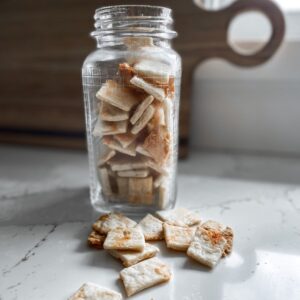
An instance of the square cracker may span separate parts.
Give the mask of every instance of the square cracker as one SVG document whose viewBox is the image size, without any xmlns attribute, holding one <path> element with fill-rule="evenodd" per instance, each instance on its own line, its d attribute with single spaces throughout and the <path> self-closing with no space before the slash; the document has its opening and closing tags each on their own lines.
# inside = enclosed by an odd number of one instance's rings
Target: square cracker
<svg viewBox="0 0 300 300">
<path fill-rule="evenodd" d="M 153 178 L 154 177 L 151 176 L 144 178 L 129 178 L 129 202 L 137 204 L 152 204 L 153 198 Z"/>
<path fill-rule="evenodd" d="M 121 157 L 117 157 L 113 159 L 109 162 L 109 163 L 113 171 L 124 171 L 133 170 L 144 169 L 148 167 L 148 165 L 147 163 L 149 159 L 141 157 L 142 158 L 138 158 L 138 157 L 129 161 L 128 159 L 125 159 Z"/>
<path fill-rule="evenodd" d="M 124 148 L 118 141 L 113 138 L 109 136 L 106 136 L 102 138 L 102 140 L 103 144 L 112 149 L 121 153 L 131 156 L 136 156 L 136 152 L 135 147 L 136 149 L 136 143 L 134 142 L 131 143 L 128 147 Z"/>
<path fill-rule="evenodd" d="M 159 252 L 158 248 L 148 243 L 146 243 L 144 248 L 142 252 L 131 251 L 113 250 L 109 250 L 110 254 L 118 259 L 120 259 L 125 267 L 128 267 L 138 263 L 139 262 L 149 258 L 153 257 Z"/>
<path fill-rule="evenodd" d="M 163 88 L 157 87 L 148 82 L 141 78 L 137 76 L 134 76 L 130 81 L 130 83 L 139 88 L 143 89 L 147 94 L 151 95 L 156 99 L 160 101 L 164 101 L 166 96 L 165 94 L 165 90 Z"/>
<path fill-rule="evenodd" d="M 226 244 L 226 239 L 222 235 L 221 231 L 213 229 L 207 230 L 201 227 L 198 227 L 193 240 L 187 251 L 187 255 L 199 262 L 212 268 L 216 265 L 221 258 Z"/>
<path fill-rule="evenodd" d="M 147 214 L 138 224 L 137 226 L 140 227 L 144 235 L 146 241 L 162 240 L 164 236 L 163 227 L 163 222 L 157 218 L 150 214 Z"/>
<path fill-rule="evenodd" d="M 149 105 L 138 120 L 134 125 L 131 130 L 132 135 L 133 134 L 137 134 L 143 129 L 147 126 L 148 122 L 150 121 L 153 116 L 155 112 L 155 110 L 153 106 L 151 105 Z"/>
<path fill-rule="evenodd" d="M 104 150 L 102 154 L 97 163 L 98 166 L 100 167 L 104 165 L 106 163 L 112 158 L 116 155 L 116 151 L 115 150 L 105 149 Z"/>
<path fill-rule="evenodd" d="M 104 101 L 101 101 L 99 108 L 100 117 L 102 121 L 107 121 L 114 122 L 127 120 L 129 117 L 129 113 L 114 106 Z"/>
<path fill-rule="evenodd" d="M 96 94 L 96 97 L 101 100 L 106 102 L 124 111 L 129 111 L 140 102 L 140 96 L 130 88 L 124 87 L 116 82 L 112 80 L 107 80 L 106 82 L 100 89 Z"/>
<path fill-rule="evenodd" d="M 175 209 L 164 211 L 158 211 L 156 212 L 157 216 L 165 222 L 171 225 L 180 226 L 192 226 L 200 223 L 200 217 L 195 213 L 185 208 L 175 208 Z"/>
<path fill-rule="evenodd" d="M 131 170 L 119 171 L 118 174 L 119 177 L 136 178 L 144 178 L 148 176 L 149 174 L 149 170 L 147 169 L 140 169 L 138 170 Z"/>
<path fill-rule="evenodd" d="M 220 230 L 223 236 L 226 240 L 226 244 L 223 252 L 222 257 L 224 257 L 230 254 L 232 250 L 233 242 L 233 236 L 234 236 L 232 228 L 228 226 L 226 226 L 218 222 L 210 220 L 208 220 L 201 225 L 201 227 L 207 230 Z"/>
<path fill-rule="evenodd" d="M 136 293 L 145 289 L 166 281 L 170 280 L 171 274 L 169 267 L 164 263 L 155 257 L 154 258 L 148 259 L 132 266 L 124 269 L 120 272 L 120 276 L 123 282 L 128 297 Z"/>
<path fill-rule="evenodd" d="M 105 195 L 109 196 L 112 195 L 112 189 L 108 172 L 108 169 L 104 167 L 103 168 L 99 168 L 99 173 L 101 185 L 102 191 Z"/>
<path fill-rule="evenodd" d="M 122 300 L 122 295 L 119 293 L 114 291 L 107 288 L 105 288 L 90 282 L 83 284 L 80 288 L 74 295 L 69 298 L 69 300 L 97 300 L 95 299 L 102 300 Z"/>
<path fill-rule="evenodd" d="M 170 225 L 166 223 L 165 222 L 163 226 L 164 230 L 164 234 L 166 243 L 168 248 L 180 251 L 186 251 L 190 245 L 193 239 L 196 229 L 196 227 L 185 227 Z"/>
<path fill-rule="evenodd" d="M 134 65 L 134 71 L 140 76 L 151 81 L 154 81 L 163 84 L 168 84 L 169 80 L 169 77 L 172 71 L 170 66 L 164 63 L 157 61 L 144 59 Z"/>
<path fill-rule="evenodd" d="M 109 213 L 111 214 L 106 214 L 101 216 L 93 225 L 93 229 L 98 232 L 102 234 L 107 234 L 110 230 L 118 228 L 132 228 L 136 226 L 137 224 L 136 222 L 123 215 L 119 213 Z"/>
<path fill-rule="evenodd" d="M 109 122 L 103 121 L 101 127 L 101 132 L 103 136 L 106 135 L 113 135 L 122 134 L 126 133 L 127 129 L 127 125 L 128 125 L 127 121 L 113 122 Z"/>
<path fill-rule="evenodd" d="M 138 135 L 133 134 L 129 132 L 121 134 L 119 134 L 115 135 L 114 138 L 121 144 L 123 148 L 127 148 L 130 144 L 134 142 L 138 136 Z"/>
<path fill-rule="evenodd" d="M 110 230 L 108 233 L 103 245 L 103 248 L 109 250 L 124 250 L 143 251 L 143 250 L 145 246 L 145 240 L 142 231 L 138 228 L 115 228 L 117 229 Z"/>
<path fill-rule="evenodd" d="M 154 99 L 154 97 L 150 95 L 151 96 L 146 97 L 137 107 L 132 116 L 130 119 L 130 123 L 133 125 L 139 120 L 144 112 L 153 101 Z"/>
<path fill-rule="evenodd" d="M 105 239 L 105 235 L 101 234 L 94 230 L 89 234 L 88 239 L 89 240 L 87 240 L 90 247 L 96 248 L 99 249 L 103 249 L 103 244 Z"/>
<path fill-rule="evenodd" d="M 151 157 L 160 165 L 164 165 L 168 159 L 170 155 L 171 147 L 170 138 L 170 134 L 166 128 L 165 126 L 158 126 L 150 132 L 150 133 L 146 138 L 143 144 L 143 147 L 146 151 L 150 153 Z"/>
</svg>

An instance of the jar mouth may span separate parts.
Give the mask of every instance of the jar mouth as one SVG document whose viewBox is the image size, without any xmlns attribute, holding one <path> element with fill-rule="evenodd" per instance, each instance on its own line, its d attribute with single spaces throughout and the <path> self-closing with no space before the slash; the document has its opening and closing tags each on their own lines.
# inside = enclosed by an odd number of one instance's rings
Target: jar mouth
<svg viewBox="0 0 300 300">
<path fill-rule="evenodd" d="M 144 5 L 117 5 L 115 6 L 107 6 L 96 9 L 94 17 L 95 21 L 95 31 L 91 32 L 91 36 L 99 38 L 108 38 L 114 36 L 128 36 L 132 35 L 141 36 L 148 36 L 166 39 L 174 39 L 177 35 L 172 26 L 173 24 L 172 11 L 170 8 L 160 6 Z"/>
</svg>

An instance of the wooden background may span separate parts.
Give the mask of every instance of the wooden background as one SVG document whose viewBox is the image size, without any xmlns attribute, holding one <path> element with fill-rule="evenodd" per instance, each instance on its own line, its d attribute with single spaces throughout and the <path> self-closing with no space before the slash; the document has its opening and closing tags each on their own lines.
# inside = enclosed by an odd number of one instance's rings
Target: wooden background
<svg viewBox="0 0 300 300">
<path fill-rule="evenodd" d="M 87 54 L 95 49 L 95 41 L 88 35 L 93 29 L 93 15 L 96 8 L 105 5 L 125 4 L 122 0 L 99 1 L 91 0 L 46 0 L 42 1 L 30 0 L 1 0 L 0 7 L 0 142 L 7 142 L 77 148 L 85 147 L 85 129 L 81 82 L 81 65 Z M 251 66 L 261 64 L 271 57 L 280 45 L 284 32 L 284 20 L 278 8 L 268 0 L 239 0 L 226 9 L 216 12 L 207 12 L 195 6 L 192 1 L 152 0 L 147 3 L 171 7 L 174 11 L 175 27 L 180 36 L 174 41 L 174 45 L 183 58 L 182 99 L 180 117 L 180 132 L 181 156 L 187 156 L 189 135 L 189 102 L 193 69 L 204 60 L 211 57 L 222 57 L 238 65 Z M 261 10 L 268 16 L 273 26 L 272 40 L 258 53 L 252 56 L 237 55 L 227 44 L 227 29 L 232 18 L 239 13 L 248 10 Z M 139 0 L 127 0 L 126 4 L 142 4 Z"/>
</svg>

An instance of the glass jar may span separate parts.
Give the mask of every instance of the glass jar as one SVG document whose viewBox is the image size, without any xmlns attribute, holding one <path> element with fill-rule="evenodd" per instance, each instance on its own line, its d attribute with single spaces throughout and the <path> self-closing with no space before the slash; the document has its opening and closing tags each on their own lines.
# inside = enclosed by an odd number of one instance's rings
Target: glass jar
<svg viewBox="0 0 300 300">
<path fill-rule="evenodd" d="M 116 210 L 131 214 L 138 214 L 155 210 L 172 208 L 175 204 L 178 137 L 178 121 L 181 72 L 181 58 L 171 47 L 171 41 L 177 34 L 172 28 L 173 19 L 169 8 L 143 5 L 122 5 L 98 8 L 94 16 L 96 30 L 90 34 L 97 40 L 97 50 L 93 52 L 85 59 L 82 70 L 90 177 L 90 190 L 91 202 L 96 209 L 101 211 Z"/>
</svg>

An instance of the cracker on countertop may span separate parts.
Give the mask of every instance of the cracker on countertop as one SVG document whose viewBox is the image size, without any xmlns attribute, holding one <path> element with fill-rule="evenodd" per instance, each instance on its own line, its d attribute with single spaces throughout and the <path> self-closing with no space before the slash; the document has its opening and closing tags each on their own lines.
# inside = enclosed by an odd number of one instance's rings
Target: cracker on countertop
<svg viewBox="0 0 300 300">
<path fill-rule="evenodd" d="M 205 222 L 200 226 L 207 230 L 211 230 L 212 229 L 221 231 L 223 236 L 226 240 L 226 244 L 223 252 L 222 257 L 224 257 L 230 254 L 232 250 L 233 240 L 233 236 L 234 236 L 232 228 L 228 226 L 226 226 L 218 222 L 211 220 L 209 220 Z"/>
<path fill-rule="evenodd" d="M 171 276 L 171 272 L 168 266 L 157 258 L 156 257 L 149 259 L 145 260 L 130 267 L 124 269 L 120 272 L 120 276 L 123 282 L 128 297 L 147 288 L 151 287 L 156 285 L 170 280 Z"/>
<path fill-rule="evenodd" d="M 93 230 L 89 235 L 87 240 L 90 247 L 99 249 L 103 249 L 103 244 L 105 239 L 105 235 L 101 234 L 100 235 L 97 231 Z"/>
<path fill-rule="evenodd" d="M 186 251 L 190 245 L 192 241 L 195 234 L 196 228 L 197 227 L 186 227 L 170 225 L 166 223 L 165 222 L 163 226 L 164 230 L 164 234 L 167 247 L 178 251 Z"/>
<path fill-rule="evenodd" d="M 153 245 L 149 244 L 150 243 L 145 243 L 145 247 L 144 247 L 143 251 L 139 252 L 135 251 L 113 250 L 109 250 L 109 253 L 116 258 L 121 260 L 124 266 L 127 267 L 131 266 L 138 263 L 139 262 L 150 258 L 155 256 L 159 251 L 159 249 Z"/>
<path fill-rule="evenodd" d="M 83 284 L 78 291 L 69 298 L 69 300 L 122 300 L 123 298 L 121 294 L 112 290 L 105 288 L 93 283 L 89 282 L 84 284 Z"/>
<path fill-rule="evenodd" d="M 147 94 L 151 95 L 156 99 L 160 101 L 164 101 L 166 96 L 165 94 L 165 90 L 162 88 L 155 86 L 152 84 L 137 76 L 134 76 L 130 81 L 131 84 L 139 88 L 144 90 Z"/>
<path fill-rule="evenodd" d="M 221 258 L 226 244 L 226 240 L 223 236 L 221 231 L 213 229 L 207 230 L 199 226 L 196 231 L 194 238 L 189 247 L 187 251 L 187 255 L 204 265 L 208 266 L 212 268 L 218 263 Z"/>
<path fill-rule="evenodd" d="M 106 82 L 100 89 L 96 94 L 96 97 L 101 100 L 106 102 L 122 110 L 127 112 L 129 111 L 140 102 L 140 95 L 135 92 L 134 90 L 127 87 L 125 87 L 112 80 L 107 80 Z"/>
<path fill-rule="evenodd" d="M 124 121 L 128 119 L 129 117 L 129 113 L 114 106 L 104 101 L 101 101 L 99 109 L 100 119 L 103 121 L 108 121 L 113 122 Z"/>
<path fill-rule="evenodd" d="M 167 223 L 171 225 L 180 226 L 192 226 L 201 222 L 200 217 L 194 212 L 182 207 L 181 207 L 170 210 L 160 211 L 156 212 L 157 216 L 162 220 Z"/>
<path fill-rule="evenodd" d="M 139 251 L 143 251 L 143 250 L 145 246 L 145 240 L 142 231 L 138 228 L 117 228 L 109 231 L 103 245 L 103 248 L 109 250 L 126 250 Z"/>
<path fill-rule="evenodd" d="M 120 213 L 108 213 L 110 214 L 105 214 L 100 217 L 93 225 L 93 229 L 98 232 L 102 234 L 107 234 L 110 230 L 118 228 L 131 228 L 136 227 L 137 223 L 129 218 Z"/>
<path fill-rule="evenodd" d="M 161 240 L 164 238 L 163 223 L 162 221 L 150 214 L 147 214 L 138 224 L 137 226 L 140 227 L 144 235 L 146 241 L 152 241 Z"/>
</svg>

